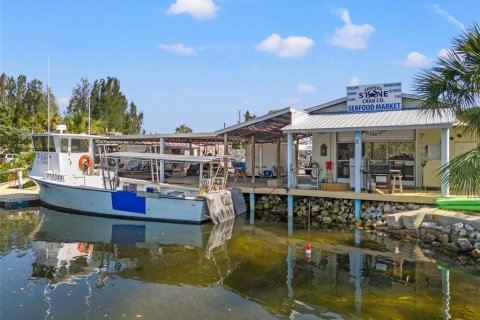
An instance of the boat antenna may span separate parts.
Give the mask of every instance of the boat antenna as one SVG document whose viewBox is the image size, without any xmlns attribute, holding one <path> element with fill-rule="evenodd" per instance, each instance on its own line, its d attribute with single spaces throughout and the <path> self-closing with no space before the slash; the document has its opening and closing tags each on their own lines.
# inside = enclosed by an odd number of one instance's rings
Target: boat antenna
<svg viewBox="0 0 480 320">
<path fill-rule="evenodd" d="M 89 95 L 88 102 L 88 135 L 92 134 L 91 133 L 91 106 L 90 104 L 91 98 Z"/>
<path fill-rule="evenodd" d="M 91 133 L 91 94 L 90 92 L 88 99 L 88 135 L 92 134 Z M 91 73 L 89 69 L 89 78 Z M 90 85 L 89 86 L 90 88 Z"/>
<path fill-rule="evenodd" d="M 49 159 L 50 159 L 50 108 L 50 66 L 49 57 L 47 57 L 47 119 L 48 117 L 47 126 L 47 171 L 50 171 Z"/>
</svg>

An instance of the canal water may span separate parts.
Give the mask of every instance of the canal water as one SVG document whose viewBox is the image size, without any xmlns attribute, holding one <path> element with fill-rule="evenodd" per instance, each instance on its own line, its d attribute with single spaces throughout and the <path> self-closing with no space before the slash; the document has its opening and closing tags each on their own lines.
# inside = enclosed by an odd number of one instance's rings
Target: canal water
<svg viewBox="0 0 480 320">
<path fill-rule="evenodd" d="M 310 230 L 297 226 L 292 235 L 288 235 L 286 225 L 257 222 L 253 225 L 243 218 L 221 225 L 185 225 L 137 222 L 74 215 L 42 209 L 0 213 L 0 319 L 308 319 L 480 319 L 480 271 L 456 266 L 454 261 L 435 261 L 413 241 L 394 241 L 377 235 L 348 230 Z M 308 241 L 312 246 L 312 254 L 307 256 L 305 248 Z"/>
</svg>

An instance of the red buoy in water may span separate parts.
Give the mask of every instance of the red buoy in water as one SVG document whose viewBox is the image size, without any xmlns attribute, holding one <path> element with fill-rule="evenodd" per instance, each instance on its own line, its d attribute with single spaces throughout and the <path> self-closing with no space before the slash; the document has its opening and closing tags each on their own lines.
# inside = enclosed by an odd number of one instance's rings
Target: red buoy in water
<svg viewBox="0 0 480 320">
<path fill-rule="evenodd" d="M 306 247 L 305 248 L 307 256 L 309 254 L 311 254 L 311 248 L 312 248 L 310 243 L 307 243 Z"/>
<path fill-rule="evenodd" d="M 307 261 L 310 262 L 312 257 L 311 252 L 311 244 L 309 243 L 308 242 L 305 248 L 306 256 Z"/>
</svg>

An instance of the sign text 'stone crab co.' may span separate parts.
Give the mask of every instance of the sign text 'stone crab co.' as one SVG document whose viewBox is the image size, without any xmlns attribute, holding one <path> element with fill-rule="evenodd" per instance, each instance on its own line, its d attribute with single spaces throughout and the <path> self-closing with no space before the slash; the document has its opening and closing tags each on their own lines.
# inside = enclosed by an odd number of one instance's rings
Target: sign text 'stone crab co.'
<svg viewBox="0 0 480 320">
<path fill-rule="evenodd" d="M 392 110 L 398 110 L 402 109 L 402 98 L 401 83 L 387 83 L 385 84 L 381 84 L 358 86 L 351 86 L 347 87 L 347 112 L 387 111 Z"/>
</svg>

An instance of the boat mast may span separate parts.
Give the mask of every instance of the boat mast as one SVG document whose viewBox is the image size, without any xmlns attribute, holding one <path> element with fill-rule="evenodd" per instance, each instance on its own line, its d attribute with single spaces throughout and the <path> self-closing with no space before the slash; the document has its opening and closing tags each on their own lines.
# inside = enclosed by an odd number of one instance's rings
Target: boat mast
<svg viewBox="0 0 480 320">
<path fill-rule="evenodd" d="M 50 156 L 50 107 L 50 69 L 49 56 L 47 59 L 47 119 L 48 117 L 47 124 L 47 171 L 50 171 L 50 165 L 49 167 L 50 161 L 49 162 Z"/>
<path fill-rule="evenodd" d="M 90 97 L 88 99 L 88 135 L 92 134 L 91 133 L 91 112 Z"/>
</svg>

